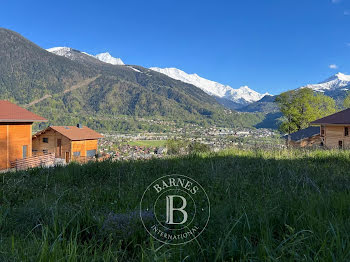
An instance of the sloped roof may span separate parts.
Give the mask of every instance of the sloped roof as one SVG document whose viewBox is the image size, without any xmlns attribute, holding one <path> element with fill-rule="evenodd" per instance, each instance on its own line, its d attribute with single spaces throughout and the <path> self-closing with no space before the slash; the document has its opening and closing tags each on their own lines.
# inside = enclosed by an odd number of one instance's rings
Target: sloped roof
<svg viewBox="0 0 350 262">
<path fill-rule="evenodd" d="M 0 100 L 0 122 L 45 122 L 48 120 L 31 112 L 8 101 L 4 100 Z"/>
<path fill-rule="evenodd" d="M 303 139 L 315 136 L 320 134 L 320 127 L 316 126 L 312 126 L 307 128 L 306 128 L 290 134 L 290 139 L 293 141 L 299 141 Z M 288 135 L 287 135 L 283 137 L 286 139 L 288 139 Z"/>
<path fill-rule="evenodd" d="M 350 124 L 350 108 L 344 110 L 331 115 L 325 117 L 311 122 L 311 124 L 319 124 L 317 125 L 324 124 Z"/>
<path fill-rule="evenodd" d="M 85 140 L 98 139 L 103 137 L 102 135 L 95 131 L 85 126 L 83 126 L 80 128 L 76 126 L 50 126 L 44 130 L 40 131 L 32 137 L 36 137 L 42 134 L 51 129 L 61 134 L 69 139 L 74 141 Z"/>
</svg>

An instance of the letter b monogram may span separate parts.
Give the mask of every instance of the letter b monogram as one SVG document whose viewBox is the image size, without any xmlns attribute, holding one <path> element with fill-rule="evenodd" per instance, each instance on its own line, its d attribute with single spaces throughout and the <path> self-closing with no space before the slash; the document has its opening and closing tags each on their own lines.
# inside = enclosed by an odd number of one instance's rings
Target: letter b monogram
<svg viewBox="0 0 350 262">
<path fill-rule="evenodd" d="M 169 195 L 167 196 L 166 197 L 166 223 L 169 224 L 183 224 L 187 221 L 188 217 L 188 215 L 186 211 L 184 210 L 187 204 L 187 203 L 186 199 L 182 196 L 178 195 Z M 174 222 L 174 214 L 173 216 L 174 211 L 180 211 L 183 215 L 183 220 L 180 222 Z M 179 208 L 175 208 L 174 205 L 174 198 L 180 198 L 182 201 L 182 206 Z"/>
</svg>

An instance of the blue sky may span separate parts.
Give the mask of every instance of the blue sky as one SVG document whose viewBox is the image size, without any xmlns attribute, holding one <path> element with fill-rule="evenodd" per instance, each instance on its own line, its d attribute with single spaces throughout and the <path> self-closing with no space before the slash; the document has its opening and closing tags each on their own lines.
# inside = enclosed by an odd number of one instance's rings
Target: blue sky
<svg viewBox="0 0 350 262">
<path fill-rule="evenodd" d="M 176 67 L 190 73 L 196 73 L 203 77 L 237 88 L 245 84 L 257 91 L 275 94 L 309 83 L 315 83 L 325 79 L 339 71 L 350 75 L 350 0 L 246 0 L 186 1 L 180 0 L 86 1 L 28 1 L 2 0 L 0 11 L 0 26 L 16 31 L 42 47 L 67 46 L 93 54 L 107 51 L 116 57 L 120 57 L 125 63 L 145 66 Z"/>
</svg>

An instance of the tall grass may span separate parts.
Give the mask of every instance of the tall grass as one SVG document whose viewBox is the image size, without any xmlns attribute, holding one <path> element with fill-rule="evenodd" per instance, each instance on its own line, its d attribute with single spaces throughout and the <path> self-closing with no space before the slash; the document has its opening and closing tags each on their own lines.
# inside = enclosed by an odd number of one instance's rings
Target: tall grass
<svg viewBox="0 0 350 262">
<path fill-rule="evenodd" d="M 350 155 L 349 151 L 253 150 L 231 150 L 223 152 L 145 161 L 104 162 L 45 169 L 35 169 L 24 172 L 2 174 L 0 185 L 0 261 L 7 261 L 238 261 L 350 261 Z M 206 230 L 200 237 L 186 245 L 175 247 L 161 244 L 150 237 L 137 219 L 121 222 L 125 227 L 106 225 L 109 214 L 130 214 L 137 209 L 143 192 L 150 183 L 158 177 L 173 173 L 186 175 L 195 179 L 204 187 L 211 201 L 211 218 Z"/>
</svg>

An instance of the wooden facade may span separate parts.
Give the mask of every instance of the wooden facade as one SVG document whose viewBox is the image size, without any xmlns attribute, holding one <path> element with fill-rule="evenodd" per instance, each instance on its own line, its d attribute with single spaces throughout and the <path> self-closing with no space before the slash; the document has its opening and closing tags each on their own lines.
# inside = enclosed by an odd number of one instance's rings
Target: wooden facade
<svg viewBox="0 0 350 262">
<path fill-rule="evenodd" d="M 310 124 L 320 126 L 320 135 L 323 141 L 324 147 L 329 148 L 350 149 L 350 135 L 349 137 L 350 130 L 350 108 L 341 111 L 336 113 L 314 121 Z"/>
<path fill-rule="evenodd" d="M 68 126 L 66 127 L 49 127 L 44 130 L 39 132 L 33 136 L 33 140 L 32 145 L 34 155 L 39 155 L 47 153 L 54 153 L 56 158 L 65 159 L 66 163 L 68 163 L 73 160 L 81 161 L 86 159 L 95 157 L 98 151 L 98 139 L 103 137 L 94 131 L 95 135 L 91 132 L 87 137 L 86 133 L 87 129 L 93 131 L 86 127 L 82 128 L 79 130 L 75 127 Z M 71 129 L 74 134 L 74 138 L 69 134 Z M 79 139 L 79 132 L 82 133 Z M 62 132 L 63 128 L 66 130 Z"/>
<path fill-rule="evenodd" d="M 323 141 L 323 143 L 325 147 L 330 148 L 349 149 L 350 147 L 350 138 L 349 134 L 350 128 L 350 124 L 348 125 L 322 125 L 320 128 L 321 137 Z M 347 129 L 348 131 L 345 130 Z"/>
<path fill-rule="evenodd" d="M 10 168 L 12 162 L 17 159 L 21 159 L 32 156 L 32 123 L 0 123 L 0 169 L 6 169 Z"/>
<path fill-rule="evenodd" d="M 32 156 L 32 126 L 33 122 L 44 122 L 48 120 L 39 116 L 8 101 L 0 100 L 0 170 L 7 169 L 11 167 L 11 163 L 17 160 L 27 158 Z"/>
</svg>

